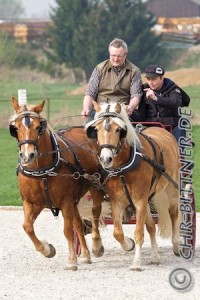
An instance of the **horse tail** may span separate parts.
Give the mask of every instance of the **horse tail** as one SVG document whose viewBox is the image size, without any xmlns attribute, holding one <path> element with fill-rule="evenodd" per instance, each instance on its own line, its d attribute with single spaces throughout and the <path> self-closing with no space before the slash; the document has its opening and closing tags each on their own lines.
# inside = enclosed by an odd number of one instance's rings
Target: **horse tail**
<svg viewBox="0 0 200 300">
<path fill-rule="evenodd" d="M 163 238 L 168 238 L 172 236 L 172 226 L 171 219 L 169 213 L 169 204 L 170 206 L 169 198 L 165 190 L 162 193 L 157 196 L 154 196 L 154 200 L 153 201 L 157 211 L 158 215 L 158 231 L 159 235 Z"/>
</svg>

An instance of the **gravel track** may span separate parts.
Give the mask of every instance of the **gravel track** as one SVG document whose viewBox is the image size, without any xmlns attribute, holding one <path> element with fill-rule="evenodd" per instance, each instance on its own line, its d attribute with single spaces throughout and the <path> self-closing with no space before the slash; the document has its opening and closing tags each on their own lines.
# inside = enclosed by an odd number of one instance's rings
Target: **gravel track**
<svg viewBox="0 0 200 300">
<path fill-rule="evenodd" d="M 161 257 L 161 264 L 156 266 L 147 264 L 150 257 L 150 247 L 149 238 L 146 232 L 142 253 L 142 272 L 133 272 L 128 270 L 132 262 L 134 252 L 124 252 L 113 238 L 112 234 L 113 226 L 109 225 L 101 230 L 105 252 L 103 256 L 99 258 L 92 257 L 93 264 L 85 265 L 79 264 L 78 271 L 68 271 L 64 270 L 68 254 L 67 244 L 63 234 L 63 220 L 61 214 L 56 221 L 50 211 L 46 210 L 41 213 L 35 224 L 36 233 L 40 239 L 44 239 L 51 243 L 55 246 L 57 252 L 55 257 L 51 259 L 47 259 L 35 251 L 34 247 L 22 228 L 23 218 L 23 213 L 22 209 L 0 208 L 0 226 L 1 234 L 0 257 L 0 299 L 15 300 L 25 299 L 30 300 L 45 300 L 49 299 L 56 300 L 72 299 L 91 300 L 97 299 L 98 300 L 135 300 L 146 299 L 151 300 L 196 299 L 200 299 L 200 291 L 199 287 L 200 275 L 200 238 L 198 233 L 200 230 L 200 214 L 197 215 L 197 236 L 195 258 L 190 262 L 173 255 L 170 240 L 163 240 L 158 237 L 159 252 Z M 176 268 L 183 267 L 191 273 L 193 285 L 189 291 L 181 292 L 173 288 L 169 282 L 169 275 Z M 132 237 L 134 225 L 123 225 L 126 235 Z M 91 244 L 91 235 L 86 236 L 89 248 Z"/>
</svg>

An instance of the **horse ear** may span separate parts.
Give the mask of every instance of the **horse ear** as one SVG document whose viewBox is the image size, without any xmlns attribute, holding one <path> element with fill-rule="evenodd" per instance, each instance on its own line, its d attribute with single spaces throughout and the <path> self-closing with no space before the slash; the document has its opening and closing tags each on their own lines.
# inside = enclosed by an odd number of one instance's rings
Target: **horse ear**
<svg viewBox="0 0 200 300">
<path fill-rule="evenodd" d="M 120 114 L 121 110 L 121 106 L 120 103 L 117 103 L 115 108 L 115 112 L 118 114 Z"/>
<path fill-rule="evenodd" d="M 35 107 L 35 112 L 39 114 L 43 109 L 45 102 L 45 100 L 43 100 L 43 102 Z"/>
<path fill-rule="evenodd" d="M 100 112 L 101 108 L 100 110 L 100 107 L 96 101 L 93 101 L 93 105 L 96 112 Z"/>
<path fill-rule="evenodd" d="M 11 98 L 13 106 L 16 112 L 18 112 L 19 108 L 18 100 L 13 96 Z"/>
</svg>

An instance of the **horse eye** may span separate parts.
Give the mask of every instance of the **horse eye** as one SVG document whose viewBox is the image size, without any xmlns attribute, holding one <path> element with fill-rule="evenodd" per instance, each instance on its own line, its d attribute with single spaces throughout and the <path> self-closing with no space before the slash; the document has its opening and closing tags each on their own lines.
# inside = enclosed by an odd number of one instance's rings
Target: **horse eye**
<svg viewBox="0 0 200 300">
<path fill-rule="evenodd" d="M 120 130 L 122 129 L 118 128 L 116 129 L 116 133 L 120 132 Z"/>
<path fill-rule="evenodd" d="M 39 124 L 36 128 L 36 130 L 39 130 L 40 129 L 40 125 Z"/>
</svg>

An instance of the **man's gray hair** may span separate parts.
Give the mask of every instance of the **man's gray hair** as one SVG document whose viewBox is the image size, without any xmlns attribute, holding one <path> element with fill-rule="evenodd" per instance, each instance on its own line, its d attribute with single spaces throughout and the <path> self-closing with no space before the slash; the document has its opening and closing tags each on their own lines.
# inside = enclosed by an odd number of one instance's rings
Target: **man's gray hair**
<svg viewBox="0 0 200 300">
<path fill-rule="evenodd" d="M 128 47 L 126 43 L 126 42 L 121 39 L 117 38 L 114 39 L 114 40 L 110 42 L 108 49 L 109 51 L 110 49 L 110 47 L 118 48 L 123 47 L 125 51 L 129 52 L 128 51 Z"/>
</svg>

